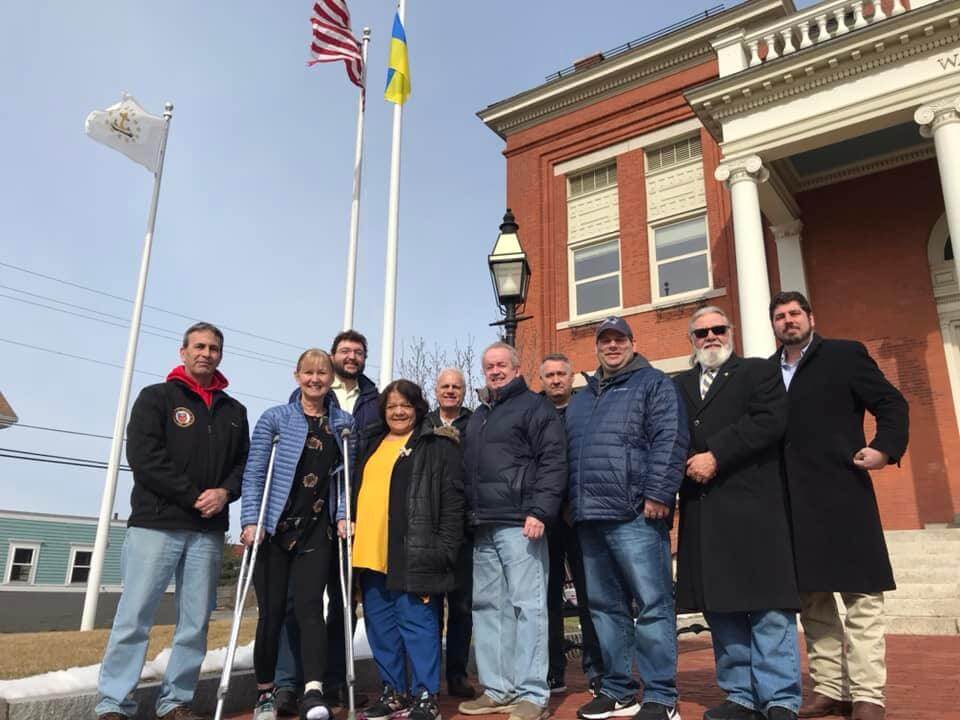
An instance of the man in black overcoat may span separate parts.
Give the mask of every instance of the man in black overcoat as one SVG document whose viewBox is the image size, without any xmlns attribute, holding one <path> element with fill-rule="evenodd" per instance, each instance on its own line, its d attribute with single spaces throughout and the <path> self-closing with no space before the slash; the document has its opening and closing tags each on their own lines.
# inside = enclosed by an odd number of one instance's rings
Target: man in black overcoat
<svg viewBox="0 0 960 720">
<path fill-rule="evenodd" d="M 802 699 L 796 617 L 799 603 L 782 478 L 780 445 L 787 419 L 787 402 L 777 365 L 765 359 L 738 357 L 733 351 L 733 328 L 723 310 L 705 306 L 694 313 L 688 326 L 695 366 L 675 378 L 687 407 L 691 440 L 690 453 L 681 490 L 677 598 L 679 608 L 703 611 L 712 633 L 718 684 L 727 694 L 727 701 L 705 712 L 704 720 L 795 720 Z"/>
<path fill-rule="evenodd" d="M 900 392 L 888 382 L 861 342 L 825 339 L 814 333 L 815 320 L 808 300 L 799 292 L 780 292 L 771 301 L 770 314 L 774 332 L 782 347 L 773 357 L 780 366 L 789 401 L 788 421 L 784 442 L 784 459 L 803 623 L 815 693 L 801 709 L 800 718 L 852 713 L 856 720 L 881 720 L 884 716 L 885 656 L 883 592 L 895 588 L 870 472 L 900 461 L 908 441 L 908 406 Z M 863 425 L 865 409 L 875 417 L 877 430 L 872 442 L 866 443 Z M 843 621 L 838 613 L 834 593 L 839 593 L 848 613 Z"/>
</svg>

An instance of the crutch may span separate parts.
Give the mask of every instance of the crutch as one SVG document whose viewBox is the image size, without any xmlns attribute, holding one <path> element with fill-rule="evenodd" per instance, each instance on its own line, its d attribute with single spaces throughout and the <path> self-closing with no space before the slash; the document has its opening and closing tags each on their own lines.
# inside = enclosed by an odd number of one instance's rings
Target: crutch
<svg viewBox="0 0 960 720">
<path fill-rule="evenodd" d="M 355 697 L 354 692 L 355 678 L 353 636 L 352 590 L 353 583 L 352 570 L 351 527 L 352 515 L 351 511 L 352 499 L 349 471 L 349 445 L 350 427 L 345 427 L 340 432 L 343 443 L 343 466 L 342 485 L 345 502 L 345 513 L 346 537 L 339 537 L 340 567 L 339 577 L 343 601 L 344 619 L 346 674 L 346 685 L 348 700 L 348 709 L 347 720 L 356 720 Z M 347 560 L 344 565 L 344 554 Z"/>
<path fill-rule="evenodd" d="M 271 449 L 253 543 L 244 549 L 238 577 L 238 584 L 231 632 L 220 683 L 217 692 L 217 702 L 214 720 L 221 720 L 226 696 L 229 689 L 230 680 L 246 596 L 252 582 L 259 544 L 260 533 L 263 527 L 279 435 L 274 435 L 271 445 Z"/>
</svg>

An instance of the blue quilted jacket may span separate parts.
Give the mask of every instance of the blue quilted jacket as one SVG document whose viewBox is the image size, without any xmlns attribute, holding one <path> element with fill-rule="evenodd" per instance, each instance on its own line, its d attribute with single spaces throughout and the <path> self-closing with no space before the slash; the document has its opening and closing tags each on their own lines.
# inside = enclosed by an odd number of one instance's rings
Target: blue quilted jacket
<svg viewBox="0 0 960 720">
<path fill-rule="evenodd" d="M 566 427 L 568 440 L 569 496 L 574 522 L 597 520 L 630 520 L 636 518 L 646 497 L 674 508 L 676 494 L 683 478 L 689 442 L 687 419 L 684 406 L 671 379 L 637 355 L 627 368 L 607 380 L 589 376 L 587 388 L 573 396 L 566 412 Z"/>
<path fill-rule="evenodd" d="M 308 427 L 299 398 L 295 402 L 270 408 L 263 413 L 253 430 L 247 463 L 243 475 L 241 505 L 241 526 L 256 525 L 274 436 L 279 436 L 263 528 L 269 535 L 274 532 L 286 505 L 296 469 L 303 451 L 308 432 Z M 329 400 L 334 393 L 329 392 L 325 403 L 331 431 L 337 438 L 342 453 L 341 431 L 345 426 L 351 429 L 352 437 L 356 437 L 353 417 Z M 330 517 L 334 519 L 337 502 L 337 479 L 343 465 L 339 465 L 332 470 L 327 507 Z M 354 458 L 355 454 L 351 443 L 349 457 Z"/>
</svg>

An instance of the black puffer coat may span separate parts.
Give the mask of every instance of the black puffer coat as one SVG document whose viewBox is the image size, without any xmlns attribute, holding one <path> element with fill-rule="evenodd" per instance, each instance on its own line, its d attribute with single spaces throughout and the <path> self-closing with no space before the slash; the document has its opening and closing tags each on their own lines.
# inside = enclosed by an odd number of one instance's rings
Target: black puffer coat
<svg viewBox="0 0 960 720">
<path fill-rule="evenodd" d="M 464 461 L 466 473 L 466 493 L 469 523 L 473 526 L 492 523 L 522 526 L 529 515 L 547 524 L 555 521 L 567 487 L 566 436 L 562 421 L 550 401 L 528 389 L 524 378 L 518 377 L 500 389 L 493 399 L 485 391 L 481 393 L 483 402 L 474 412 L 467 425 Z"/>
<path fill-rule="evenodd" d="M 407 442 L 405 452 L 396 462 L 392 471 L 388 517 L 388 558 L 387 587 L 391 590 L 425 595 L 449 592 L 455 588 L 454 566 L 463 537 L 464 496 L 463 491 L 463 472 L 457 433 L 449 428 L 433 428 L 426 421 L 416 429 Z M 355 514 L 365 465 L 387 435 L 386 427 L 380 425 L 369 428 L 357 471 L 353 476 L 357 481 L 353 489 L 353 506 Z"/>
</svg>

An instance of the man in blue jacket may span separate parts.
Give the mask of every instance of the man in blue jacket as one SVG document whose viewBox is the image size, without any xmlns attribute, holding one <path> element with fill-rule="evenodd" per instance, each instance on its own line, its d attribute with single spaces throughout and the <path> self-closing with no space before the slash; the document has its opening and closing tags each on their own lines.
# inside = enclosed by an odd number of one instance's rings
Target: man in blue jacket
<svg viewBox="0 0 960 720">
<path fill-rule="evenodd" d="M 674 720 L 678 715 L 676 680 L 677 650 L 669 535 L 676 494 L 683 478 L 689 439 L 686 414 L 672 381 L 635 352 L 632 330 L 622 318 L 610 316 L 601 322 L 596 331 L 596 348 L 600 366 L 584 391 L 573 396 L 566 414 L 570 476 L 569 497 L 582 548 L 592 618 L 600 641 L 605 670 L 600 694 L 577 711 L 583 720 L 633 716 L 638 720 Z M 634 653 L 644 688 L 642 704 L 636 698 L 639 687 L 631 672 Z M 631 607 L 635 602 L 638 614 L 635 620 Z"/>
<path fill-rule="evenodd" d="M 486 385 L 480 394 L 481 404 L 473 413 L 467 427 L 465 449 L 465 491 L 469 525 L 474 526 L 473 615 L 476 663 L 484 694 L 459 706 L 459 711 L 466 715 L 509 714 L 511 720 L 539 720 L 546 716 L 548 698 L 547 607 L 548 549 L 544 526 L 556 519 L 567 481 L 564 429 L 559 416 L 548 399 L 530 391 L 520 373 L 520 361 L 515 349 L 501 341 L 488 347 L 481 358 Z"/>
</svg>

